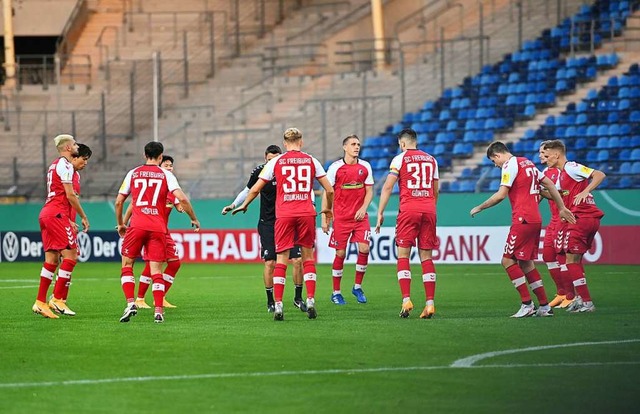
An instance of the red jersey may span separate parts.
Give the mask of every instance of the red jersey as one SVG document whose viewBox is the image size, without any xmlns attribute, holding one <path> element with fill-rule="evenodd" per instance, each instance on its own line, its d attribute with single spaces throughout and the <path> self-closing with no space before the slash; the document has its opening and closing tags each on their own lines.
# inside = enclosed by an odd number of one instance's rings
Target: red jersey
<svg viewBox="0 0 640 414">
<path fill-rule="evenodd" d="M 327 179 L 334 188 L 334 203 L 333 208 L 335 220 L 355 221 L 355 217 L 356 213 L 363 205 L 366 193 L 366 187 L 374 185 L 372 170 L 370 164 L 366 161 L 360 159 L 354 164 L 348 164 L 342 159 L 331 164 L 327 171 Z M 368 220 L 367 215 L 365 215 L 365 220 Z"/>
<path fill-rule="evenodd" d="M 512 223 L 542 223 L 538 205 L 539 201 L 540 183 L 546 176 L 535 166 L 535 164 L 526 158 L 513 156 L 502 166 L 501 186 L 509 187 L 509 198 L 512 208 Z"/>
<path fill-rule="evenodd" d="M 164 170 L 156 165 L 142 165 L 129 171 L 126 176 L 119 191 L 120 194 L 127 195 L 131 194 L 133 209 L 130 224 L 130 228 L 138 228 L 149 231 L 166 233 L 168 215 L 166 210 L 166 206 L 169 195 L 175 190 L 180 188 L 177 180 L 171 172 Z"/>
<path fill-rule="evenodd" d="M 172 211 L 175 205 L 177 205 L 180 203 L 178 199 L 172 194 L 169 194 L 165 204 L 165 220 L 168 225 L 168 223 L 170 214 Z"/>
<path fill-rule="evenodd" d="M 574 162 L 567 162 L 561 172 L 559 179 L 559 189 L 563 197 L 563 201 L 566 207 L 578 217 L 602 218 L 604 214 L 596 205 L 594 198 L 591 194 L 582 202 L 578 205 L 573 204 L 575 197 L 587 187 L 591 176 L 594 170 L 578 163 Z"/>
<path fill-rule="evenodd" d="M 78 171 L 74 171 L 73 179 L 72 180 L 72 184 L 74 192 L 78 198 L 80 197 L 80 193 L 81 189 L 80 184 L 80 175 Z M 74 208 L 70 206 L 69 213 L 69 217 L 72 222 L 75 222 L 76 220 L 77 213 Z"/>
<path fill-rule="evenodd" d="M 559 168 L 548 168 L 548 167 L 543 170 L 543 174 L 547 177 L 557 186 L 557 185 L 561 171 Z M 559 211 L 557 206 L 553 200 L 548 200 L 551 216 L 551 221 L 555 221 L 559 220 Z"/>
<path fill-rule="evenodd" d="M 68 218 L 70 209 L 73 209 L 68 201 L 64 187 L 64 184 L 72 184 L 74 172 L 73 166 L 65 157 L 60 157 L 51 164 L 47 173 L 47 198 L 43 207 L 40 213 L 40 217 L 51 216 L 55 216 L 61 214 Z"/>
<path fill-rule="evenodd" d="M 326 173 L 319 161 L 310 155 L 300 151 L 288 151 L 269 161 L 261 171 L 259 178 L 269 183 L 275 178 L 276 182 L 276 218 L 283 217 L 296 217 L 316 215 L 313 194 L 313 179 L 324 177 Z"/>
<path fill-rule="evenodd" d="M 430 155 L 418 149 L 409 149 L 394 157 L 390 165 L 390 174 L 395 174 L 398 178 L 398 184 L 400 192 L 399 197 L 399 211 L 409 211 L 425 213 L 436 213 L 436 207 L 435 196 L 432 188 L 434 181 L 439 180 L 438 167 L 436 159 Z"/>
</svg>

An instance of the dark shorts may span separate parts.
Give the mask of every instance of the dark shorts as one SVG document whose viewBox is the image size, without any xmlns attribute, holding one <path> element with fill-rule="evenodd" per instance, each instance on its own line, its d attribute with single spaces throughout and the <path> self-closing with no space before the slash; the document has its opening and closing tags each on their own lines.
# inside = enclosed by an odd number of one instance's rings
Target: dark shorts
<svg viewBox="0 0 640 414">
<path fill-rule="evenodd" d="M 260 222 L 257 229 L 259 234 L 261 247 L 261 258 L 266 261 L 272 260 L 276 260 L 275 241 L 275 223 Z M 289 250 L 289 258 L 293 259 L 301 257 L 300 246 L 295 246 Z"/>
</svg>

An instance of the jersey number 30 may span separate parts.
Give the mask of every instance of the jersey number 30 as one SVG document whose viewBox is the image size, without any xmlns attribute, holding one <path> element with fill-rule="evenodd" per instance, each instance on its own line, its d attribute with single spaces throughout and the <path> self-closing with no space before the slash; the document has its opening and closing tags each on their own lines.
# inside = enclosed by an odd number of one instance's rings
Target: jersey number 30
<svg viewBox="0 0 640 414">
<path fill-rule="evenodd" d="M 411 174 L 411 178 L 407 182 L 407 188 L 412 189 L 427 189 L 431 188 L 432 184 L 433 176 L 433 168 L 431 164 L 423 162 L 424 163 L 408 163 L 406 166 L 407 172 Z"/>
</svg>

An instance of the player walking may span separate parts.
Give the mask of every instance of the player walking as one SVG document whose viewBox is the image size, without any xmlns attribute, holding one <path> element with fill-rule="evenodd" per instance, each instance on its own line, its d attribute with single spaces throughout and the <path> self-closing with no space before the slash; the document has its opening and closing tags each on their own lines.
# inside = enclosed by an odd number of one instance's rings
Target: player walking
<svg viewBox="0 0 640 414">
<path fill-rule="evenodd" d="M 327 171 L 327 179 L 334 189 L 335 193 L 333 213 L 334 219 L 329 246 L 336 250 L 332 268 L 333 292 L 330 300 L 337 305 L 345 305 L 346 301 L 341 293 L 341 283 L 347 246 L 349 242 L 358 244 L 358 252 L 355 275 L 355 283 L 351 291 L 359 303 L 366 303 L 367 299 L 362 289 L 362 282 L 367 268 L 371 230 L 367 210 L 373 198 L 373 178 L 371 166 L 368 162 L 359 158 L 361 144 L 359 138 L 355 135 L 350 135 L 343 140 L 344 157 L 330 165 Z M 328 234 L 329 226 L 328 220 L 323 214 L 322 221 L 322 230 Z"/>
<path fill-rule="evenodd" d="M 63 134 L 55 137 L 53 141 L 60 156 L 51 164 L 47 173 L 47 197 L 44 205 L 39 214 L 39 222 L 42 235 L 43 249 L 45 253 L 45 259 L 41 271 L 39 288 L 36 301 L 32 307 L 33 312 L 52 319 L 59 318 L 51 310 L 51 308 L 64 315 L 72 316 L 76 315 L 63 300 L 64 292 L 71 280 L 71 276 L 77 262 L 77 226 L 71 219 L 70 214 L 71 208 L 80 215 L 84 232 L 89 230 L 89 221 L 73 188 L 74 169 L 71 161 L 78 152 L 78 146 L 72 135 Z M 53 298 L 46 304 L 48 290 L 52 282 L 54 274 L 58 266 L 60 256 L 62 260 L 53 292 Z"/>
<path fill-rule="evenodd" d="M 400 190 L 399 199 L 399 211 L 396 223 L 396 244 L 398 248 L 397 275 L 403 300 L 400 317 L 407 318 L 413 309 L 413 304 L 410 298 L 411 280 L 410 254 L 413 246 L 417 245 L 422 271 L 422 276 L 426 299 L 426 305 L 419 318 L 430 319 L 435 315 L 435 306 L 434 302 L 436 282 L 436 272 L 432 257 L 432 250 L 440 245 L 436 233 L 436 206 L 439 193 L 439 182 L 438 165 L 436 159 L 427 153 L 417 149 L 417 135 L 413 129 L 403 129 L 398 136 L 398 142 L 402 153 L 393 158 L 388 175 L 381 192 L 375 232 L 379 233 L 384 220 L 384 211 L 388 203 L 394 186 L 397 182 Z"/>
<path fill-rule="evenodd" d="M 315 224 L 316 212 L 313 200 L 313 182 L 314 176 L 326 191 L 326 205 L 322 212 L 330 222 L 332 218 L 333 191 L 322 165 L 314 157 L 301 151 L 303 144 L 302 133 L 296 128 L 288 128 L 284 134 L 284 145 L 287 152 L 274 158 L 267 163 L 260 174 L 260 179 L 251 189 L 242 205 L 231 213 L 246 212 L 248 206 L 258 195 L 264 186 L 276 180 L 277 186 L 275 236 L 275 249 L 277 256 L 273 279 L 275 307 L 274 320 L 284 320 L 282 299 L 284 290 L 289 250 L 297 244 L 301 247 L 304 277 L 307 294 L 306 304 L 308 317 L 314 320 L 318 315 L 315 307 L 316 269 L 313 252 L 316 237 Z"/>
<path fill-rule="evenodd" d="M 553 182 L 538 170 L 530 160 L 512 155 L 502 142 L 496 141 L 489 145 L 486 156 L 498 167 L 502 169 L 501 185 L 498 191 L 485 201 L 470 211 L 472 217 L 482 211 L 499 203 L 508 196 L 512 207 L 512 223 L 503 254 L 502 264 L 514 286 L 520 295 L 522 303 L 521 308 L 511 317 L 520 318 L 536 315 L 541 316 L 553 316 L 553 311 L 549 305 L 543 283 L 534 263 L 538 255 L 538 248 L 542 221 L 538 205 L 539 201 L 540 185 L 545 187 L 558 207 L 560 218 L 575 223 L 575 217 L 565 206 Z M 540 305 L 536 312 L 527 286 L 527 282 L 537 297 Z"/>
<path fill-rule="evenodd" d="M 566 309 L 571 312 L 593 312 L 595 308 L 590 295 L 582 262 L 583 255 L 591 248 L 593 240 L 599 228 L 601 219 L 605 214 L 597 207 L 591 192 L 597 188 L 607 176 L 601 171 L 593 169 L 572 161 L 568 161 L 566 157 L 566 148 L 563 142 L 559 140 L 552 140 L 544 144 L 544 149 L 548 154 L 548 165 L 559 168 L 561 172 L 559 180 L 559 187 L 565 203 L 569 206 L 576 218 L 576 222 L 568 222 L 564 227 L 564 236 L 562 248 L 566 254 L 567 269 L 577 295 L 571 304 Z"/>
<path fill-rule="evenodd" d="M 121 282 L 127 305 L 119 322 L 128 322 L 137 312 L 134 295 L 135 283 L 133 272 L 133 265 L 136 257 L 140 256 L 143 247 L 149 260 L 153 283 L 152 288 L 155 308 L 154 322 L 159 323 L 164 322 L 163 306 L 165 287 L 162 271 L 162 264 L 166 259 L 166 238 L 168 233 L 165 206 L 170 193 L 178 199 L 183 209 L 189 216 L 195 231 L 199 231 L 200 225 L 189 200 L 180 188 L 177 180 L 172 173 L 159 167 L 164 149 L 160 142 L 149 142 L 144 149 L 146 163 L 129 171 L 125 177 L 115 203 L 115 211 L 119 236 L 124 237 L 122 248 L 122 261 Z M 129 195 L 132 195 L 133 210 L 129 228 L 123 223 L 123 203 Z"/>
<path fill-rule="evenodd" d="M 267 299 L 267 311 L 271 313 L 275 311 L 275 302 L 273 294 L 273 275 L 276 263 L 275 241 L 276 201 L 276 183 L 275 178 L 271 183 L 264 186 L 260 192 L 260 218 L 258 224 L 258 230 L 261 247 L 261 256 L 264 261 L 263 277 Z M 221 214 L 225 215 L 243 203 L 249 191 L 258 180 L 260 174 L 267 162 L 281 154 L 282 150 L 276 145 L 269 145 L 265 151 L 265 163 L 259 165 L 253 170 L 245 188 L 240 192 L 231 204 L 223 208 Z M 290 250 L 289 258 L 293 263 L 293 277 L 295 288 L 294 305 L 302 311 L 307 312 L 306 304 L 302 298 L 303 280 L 303 273 L 300 246 L 295 246 Z"/>
</svg>

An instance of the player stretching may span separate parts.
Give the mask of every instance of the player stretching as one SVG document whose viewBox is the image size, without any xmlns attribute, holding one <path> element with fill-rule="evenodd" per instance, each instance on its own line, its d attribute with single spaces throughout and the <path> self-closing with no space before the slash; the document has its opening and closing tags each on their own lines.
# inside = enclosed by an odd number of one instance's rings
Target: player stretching
<svg viewBox="0 0 640 414">
<path fill-rule="evenodd" d="M 267 299 L 267 311 L 271 313 L 275 311 L 275 302 L 273 294 L 273 275 L 276 263 L 275 240 L 274 229 L 276 218 L 276 182 L 274 178 L 270 185 L 264 186 L 260 193 L 260 218 L 258 224 L 258 230 L 261 247 L 261 256 L 264 261 L 263 277 Z M 253 170 L 245 188 L 237 196 L 233 203 L 223 208 L 221 214 L 225 215 L 243 202 L 251 188 L 259 179 L 260 174 L 267 162 L 281 154 L 282 150 L 276 145 L 269 145 L 265 151 L 265 163 L 259 165 Z M 303 282 L 303 273 L 300 246 L 295 246 L 290 250 L 289 258 L 293 263 L 293 277 L 295 288 L 294 305 L 303 312 L 307 311 L 306 305 L 302 298 Z"/>
<path fill-rule="evenodd" d="M 499 203 L 508 196 L 512 207 L 512 223 L 503 254 L 502 264 L 514 286 L 520 295 L 522 303 L 521 308 L 511 317 L 520 318 L 536 315 L 541 316 L 553 316 L 553 311 L 549 305 L 544 287 L 540 275 L 535 266 L 534 261 L 537 257 L 542 219 L 538 208 L 540 185 L 545 187 L 556 204 L 561 218 L 570 222 L 576 222 L 573 214 L 566 208 L 554 183 L 537 169 L 531 161 L 523 157 L 517 157 L 511 154 L 504 143 L 496 141 L 489 145 L 486 156 L 498 167 L 502 169 L 501 185 L 498 191 L 485 201 L 470 211 L 472 217 L 482 211 Z M 540 306 L 536 312 L 527 285 L 527 281 L 537 298 Z"/>
<path fill-rule="evenodd" d="M 559 180 L 559 187 L 567 204 L 576 218 L 576 222 L 569 222 L 564 229 L 563 248 L 566 254 L 567 269 L 577 295 L 573 301 L 566 309 L 571 312 L 593 312 L 595 308 L 588 289 L 582 262 L 583 255 L 591 248 L 593 240 L 599 228 L 601 219 L 605 215 L 596 205 L 592 193 L 607 176 L 602 172 L 574 162 L 567 161 L 565 144 L 559 140 L 554 140 L 544 144 L 544 149 L 548 154 L 548 165 L 559 168 L 561 172 Z"/>
<path fill-rule="evenodd" d="M 39 222 L 42 235 L 43 249 L 45 253 L 45 260 L 41 271 L 39 288 L 36 301 L 32 308 L 33 312 L 52 319 L 59 318 L 51 311 L 51 307 L 63 315 L 73 316 L 76 314 L 64 302 L 65 291 L 70 283 L 72 273 L 77 261 L 77 226 L 71 219 L 69 215 L 72 208 L 81 218 L 84 232 L 89 230 L 89 221 L 73 188 L 74 167 L 71 163 L 73 157 L 77 155 L 78 146 L 73 137 L 65 134 L 54 137 L 54 143 L 60 157 L 51 164 L 47 173 L 47 197 L 44 205 L 39 215 Z M 62 260 L 53 292 L 53 297 L 47 305 L 47 294 L 61 256 Z"/>
<path fill-rule="evenodd" d="M 146 163 L 129 171 L 125 177 L 115 203 L 115 212 L 117 223 L 117 230 L 120 236 L 124 238 L 122 245 L 122 260 L 121 283 L 127 304 L 120 322 L 128 322 L 137 312 L 134 295 L 135 285 L 133 266 L 136 257 L 140 256 L 143 246 L 149 260 L 153 284 L 152 289 L 155 307 L 154 322 L 159 323 L 164 322 L 163 304 L 165 291 L 165 285 L 162 273 L 162 264 L 166 259 L 166 238 L 168 233 L 165 206 L 170 192 L 174 195 L 190 218 L 195 231 L 199 231 L 200 225 L 189 200 L 180 188 L 177 180 L 171 172 L 160 168 L 164 148 L 160 142 L 149 142 L 144 149 Z M 131 193 L 133 208 L 129 229 L 123 222 L 123 203 Z"/>
<path fill-rule="evenodd" d="M 366 303 L 367 299 L 362 289 L 362 283 L 368 263 L 370 237 L 371 231 L 367 210 L 373 198 L 373 178 L 370 164 L 358 157 L 361 146 L 359 138 L 355 135 L 350 135 L 343 140 L 344 157 L 330 165 L 327 171 L 327 177 L 335 192 L 333 213 L 334 221 L 329 247 L 334 248 L 336 252 L 332 267 L 333 293 L 330 300 L 335 304 L 340 305 L 346 304 L 340 288 L 342 278 L 347 245 L 350 241 L 358 244 L 358 252 L 355 276 L 355 283 L 352 289 L 352 293 L 359 303 Z M 323 232 L 328 233 L 329 225 L 324 215 L 322 221 Z"/>
<path fill-rule="evenodd" d="M 176 275 L 181 265 L 175 242 L 169 232 L 166 235 L 166 266 L 163 273 L 163 279 L 165 286 L 165 296 L 163 303 L 163 308 L 177 308 L 166 300 L 166 296 L 169 290 L 172 286 Z M 152 281 L 149 261 L 146 256 L 146 251 L 143 259 L 146 263 L 139 279 L 139 287 L 137 297 L 135 302 L 137 309 L 148 309 L 152 308 L 145 302 L 145 295 Z M 165 206 L 166 220 L 168 225 L 169 216 L 174 206 L 179 212 L 183 212 L 179 201 L 175 196 L 170 195 L 167 199 Z M 173 173 L 173 167 L 174 161 L 173 157 L 167 155 L 163 155 L 160 167 Z M 124 223 L 128 223 L 132 213 L 133 206 L 130 204 L 125 214 Z"/>
<path fill-rule="evenodd" d="M 541 191 L 541 196 L 549 199 L 549 206 L 551 215 L 551 219 L 545 230 L 545 236 L 543 242 L 543 248 L 542 257 L 556 286 L 556 295 L 549 303 L 550 307 L 561 308 L 565 308 L 570 304 L 573 299 L 573 285 L 567 273 L 566 262 L 566 257 L 564 253 L 558 252 L 556 240 L 558 235 L 558 231 L 562 228 L 563 224 L 560 219 L 557 207 L 542 188 Z M 557 168 L 548 166 L 543 170 L 543 174 L 557 184 L 561 171 Z M 547 165 L 547 151 L 544 150 L 544 144 L 549 141 L 543 141 L 539 149 L 539 154 L 542 165 Z"/>
<path fill-rule="evenodd" d="M 400 191 L 399 198 L 399 211 L 396 223 L 396 244 L 398 248 L 397 275 L 403 300 L 400 317 L 407 318 L 413 309 L 413 304 L 410 298 L 411 280 L 410 255 L 412 247 L 417 244 L 422 271 L 422 276 L 426 299 L 426 305 L 419 318 L 430 319 L 436 314 L 434 301 L 436 282 L 436 273 L 431 251 L 439 246 L 439 241 L 436 235 L 436 207 L 439 191 L 439 182 L 438 165 L 436 159 L 427 153 L 417 149 L 417 135 L 413 129 L 403 129 L 398 136 L 398 142 L 402 153 L 393 158 L 388 175 L 381 192 L 375 232 L 379 233 L 384 220 L 384 211 L 390 198 L 394 185 L 398 182 Z"/>
<path fill-rule="evenodd" d="M 307 291 L 307 314 L 310 319 L 314 319 L 318 316 L 315 308 L 316 268 L 313 252 L 316 237 L 315 226 L 316 212 L 312 196 L 314 176 L 326 191 L 327 197 L 326 209 L 322 211 L 330 222 L 332 218 L 333 191 L 322 165 L 314 157 L 301 151 L 303 144 L 302 133 L 296 128 L 288 128 L 284 134 L 284 145 L 287 152 L 274 158 L 267 163 L 260 174 L 260 179 L 251 189 L 242 205 L 231 213 L 246 212 L 248 206 L 258 195 L 264 186 L 276 180 L 277 185 L 275 235 L 275 249 L 277 256 L 273 277 L 275 306 L 274 320 L 279 321 L 284 320 L 282 299 L 284 290 L 289 250 L 297 244 L 301 247 L 305 287 Z"/>
</svg>

